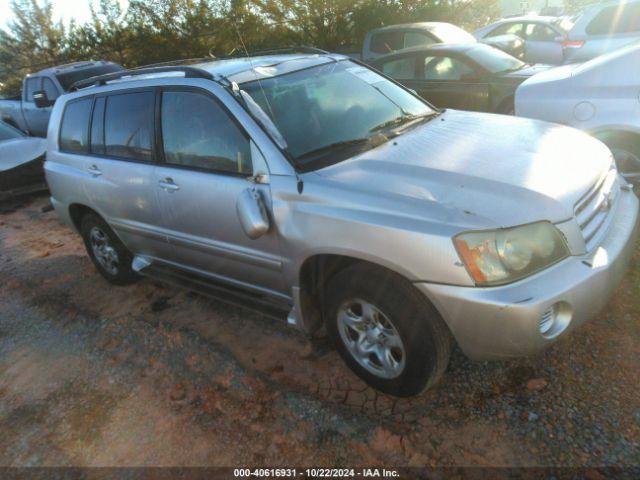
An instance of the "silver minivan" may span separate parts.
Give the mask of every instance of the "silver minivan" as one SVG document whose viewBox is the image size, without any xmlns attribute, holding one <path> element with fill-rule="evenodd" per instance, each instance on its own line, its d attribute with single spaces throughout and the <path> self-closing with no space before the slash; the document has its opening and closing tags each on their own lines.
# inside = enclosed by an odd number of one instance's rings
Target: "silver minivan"
<svg viewBox="0 0 640 480">
<path fill-rule="evenodd" d="M 639 200 L 617 172 L 610 151 L 600 142 L 576 130 L 526 119 L 451 110 L 439 111 L 397 83 L 359 63 L 340 55 L 284 53 L 244 59 L 211 61 L 186 67 L 159 67 L 102 76 L 76 85 L 77 92 L 62 96 L 55 105 L 48 134 L 46 174 L 54 206 L 61 219 L 80 233 L 97 271 L 114 284 L 124 285 L 145 274 L 287 318 L 288 323 L 310 333 L 325 328 L 348 366 L 373 387 L 398 396 L 413 395 L 436 383 L 445 370 L 454 340 L 471 359 L 503 359 L 533 354 L 558 340 L 595 315 L 609 300 L 633 255 Z"/>
</svg>

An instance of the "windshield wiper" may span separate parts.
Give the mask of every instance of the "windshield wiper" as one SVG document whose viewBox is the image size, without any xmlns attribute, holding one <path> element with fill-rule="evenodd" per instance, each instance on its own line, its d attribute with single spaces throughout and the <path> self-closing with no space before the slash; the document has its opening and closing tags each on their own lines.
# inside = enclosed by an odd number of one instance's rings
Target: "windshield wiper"
<svg viewBox="0 0 640 480">
<path fill-rule="evenodd" d="M 415 122 L 432 118 L 439 114 L 435 112 L 422 115 L 405 114 L 376 126 L 370 129 L 370 132 L 376 132 L 384 130 L 392 130 L 398 127 L 402 126 L 406 126 Z"/>
<path fill-rule="evenodd" d="M 302 160 L 333 152 L 347 148 L 352 147 L 365 146 L 371 141 L 371 137 L 365 137 L 361 138 L 347 140 L 335 142 L 313 150 L 307 152 L 297 157 L 297 160 Z"/>
</svg>

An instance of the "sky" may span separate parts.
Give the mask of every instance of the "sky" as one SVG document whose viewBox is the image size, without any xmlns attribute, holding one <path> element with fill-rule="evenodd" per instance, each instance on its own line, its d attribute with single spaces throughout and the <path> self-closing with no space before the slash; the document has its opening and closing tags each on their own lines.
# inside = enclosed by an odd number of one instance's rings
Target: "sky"
<svg viewBox="0 0 640 480">
<path fill-rule="evenodd" d="M 62 19 L 67 24 L 71 19 L 75 19 L 79 24 L 90 19 L 90 15 L 89 2 L 93 0 L 52 0 L 55 21 Z M 11 4 L 11 0 L 0 0 L 0 28 L 5 28 L 12 18 Z M 120 0 L 121 5 L 125 8 L 128 3 L 128 0 Z M 42 4 L 42 0 L 37 0 Z"/>
</svg>

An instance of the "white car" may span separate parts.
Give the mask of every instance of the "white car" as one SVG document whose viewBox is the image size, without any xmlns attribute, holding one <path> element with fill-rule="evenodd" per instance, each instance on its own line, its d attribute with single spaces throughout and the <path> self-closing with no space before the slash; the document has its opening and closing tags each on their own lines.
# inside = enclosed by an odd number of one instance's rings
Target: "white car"
<svg viewBox="0 0 640 480">
<path fill-rule="evenodd" d="M 515 98 L 515 111 L 518 116 L 540 119 L 575 127 L 588 132 L 605 143 L 612 150 L 620 171 L 627 180 L 635 184 L 640 183 L 640 43 L 636 43 L 582 64 L 561 66 L 538 74 L 528 79 L 517 88 Z"/>
</svg>

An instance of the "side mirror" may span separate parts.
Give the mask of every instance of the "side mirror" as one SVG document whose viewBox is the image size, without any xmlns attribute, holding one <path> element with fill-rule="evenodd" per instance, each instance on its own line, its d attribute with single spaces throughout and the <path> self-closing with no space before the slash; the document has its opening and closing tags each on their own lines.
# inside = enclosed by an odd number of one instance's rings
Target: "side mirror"
<svg viewBox="0 0 640 480">
<path fill-rule="evenodd" d="M 46 108 L 55 105 L 55 99 L 50 100 L 44 90 L 40 90 L 35 92 L 34 92 L 33 96 L 35 104 L 37 108 Z"/>
<path fill-rule="evenodd" d="M 265 205 L 260 193 L 256 188 L 247 188 L 239 196 L 236 203 L 236 210 L 242 227 L 246 235 L 252 239 L 257 239 L 266 233 L 270 229 L 270 224 Z"/>
</svg>

